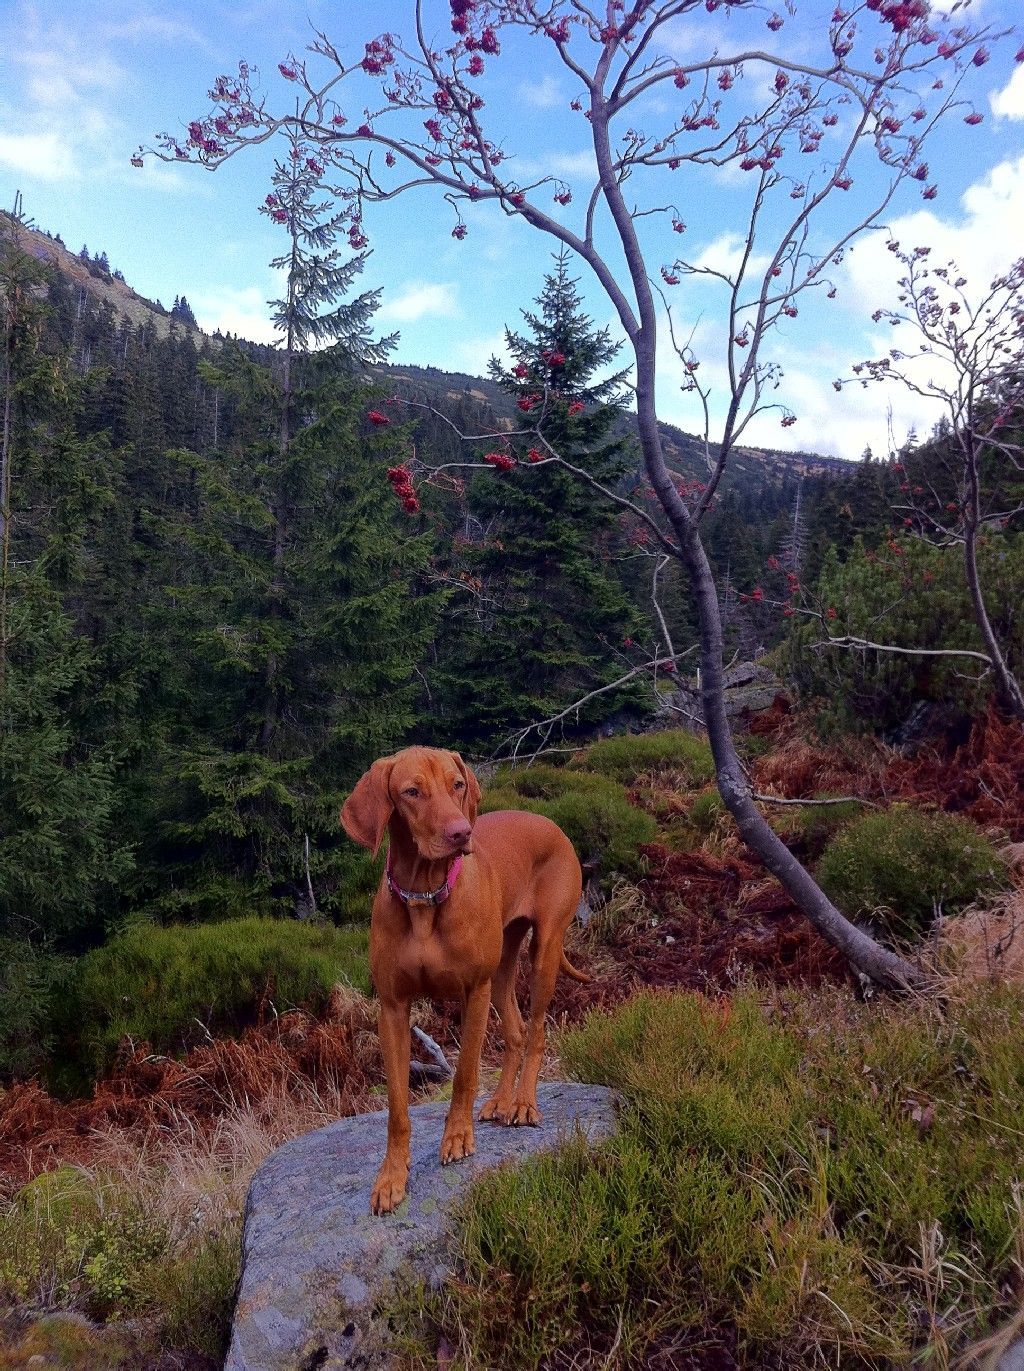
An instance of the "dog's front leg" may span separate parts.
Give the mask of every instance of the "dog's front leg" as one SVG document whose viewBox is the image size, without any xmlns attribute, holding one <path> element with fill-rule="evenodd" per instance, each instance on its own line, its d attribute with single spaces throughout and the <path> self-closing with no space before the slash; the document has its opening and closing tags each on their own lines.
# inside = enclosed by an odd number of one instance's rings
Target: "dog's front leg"
<svg viewBox="0 0 1024 1371">
<path fill-rule="evenodd" d="M 388 1119 L 386 1152 L 371 1194 L 371 1211 L 377 1215 L 392 1212 L 402 1201 L 406 1192 L 410 1159 L 409 1079 L 411 1046 L 409 1001 L 389 1003 L 381 1001 L 379 1016 L 379 1032 L 386 1074 L 388 1097 Z"/>
<path fill-rule="evenodd" d="M 473 1154 L 475 1148 L 473 1113 L 478 1084 L 480 1062 L 490 1005 L 491 988 L 489 979 L 469 990 L 464 1002 L 460 1054 L 453 1085 L 452 1100 L 441 1143 L 440 1156 L 443 1165 Z"/>
</svg>

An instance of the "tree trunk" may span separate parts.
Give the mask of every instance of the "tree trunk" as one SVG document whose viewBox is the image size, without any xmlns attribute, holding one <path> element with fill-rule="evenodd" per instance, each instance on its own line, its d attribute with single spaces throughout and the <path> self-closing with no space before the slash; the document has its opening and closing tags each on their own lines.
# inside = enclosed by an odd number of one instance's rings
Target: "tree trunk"
<svg viewBox="0 0 1024 1371">
<path fill-rule="evenodd" d="M 966 465 L 970 495 L 964 542 L 965 576 L 977 625 L 988 653 L 996 680 L 997 692 L 1003 703 L 1017 719 L 1024 721 L 1024 693 L 1010 669 L 994 631 L 984 600 L 977 560 L 977 542 L 981 520 L 981 500 L 978 464 L 980 454 L 972 448 Z"/>
<path fill-rule="evenodd" d="M 922 985 L 923 977 L 918 969 L 855 926 L 832 904 L 813 878 L 771 828 L 754 801 L 736 749 L 725 707 L 722 628 L 716 584 L 698 528 L 679 498 L 663 458 L 654 401 L 654 345 L 650 335 L 640 334 L 636 342 L 638 422 L 645 467 L 677 536 L 698 617 L 701 691 L 704 718 L 715 764 L 717 784 L 724 803 L 736 821 L 741 837 L 771 873 L 778 879 L 813 926 L 861 972 L 874 981 L 891 989 L 904 990 Z"/>
</svg>

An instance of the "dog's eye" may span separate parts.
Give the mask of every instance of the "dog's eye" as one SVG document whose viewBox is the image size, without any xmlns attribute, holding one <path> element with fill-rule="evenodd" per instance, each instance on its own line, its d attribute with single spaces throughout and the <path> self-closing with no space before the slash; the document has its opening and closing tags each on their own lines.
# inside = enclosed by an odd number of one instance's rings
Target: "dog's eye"
<svg viewBox="0 0 1024 1371">
<path fill-rule="evenodd" d="M 454 784 L 454 788 L 456 791 L 465 790 L 465 782 L 461 780 L 457 780 Z"/>
<path fill-rule="evenodd" d="M 414 787 L 409 787 L 403 790 L 404 795 L 411 798 L 418 798 L 420 794 L 419 788 Z"/>
</svg>

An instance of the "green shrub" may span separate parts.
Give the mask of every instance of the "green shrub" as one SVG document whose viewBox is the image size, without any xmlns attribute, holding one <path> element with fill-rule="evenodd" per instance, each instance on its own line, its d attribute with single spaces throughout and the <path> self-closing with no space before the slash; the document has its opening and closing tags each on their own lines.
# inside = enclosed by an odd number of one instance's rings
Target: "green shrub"
<svg viewBox="0 0 1024 1371">
<path fill-rule="evenodd" d="M 97 1317 L 136 1312 L 150 1300 L 150 1267 L 167 1251 L 167 1229 L 113 1176 L 94 1177 L 76 1168 L 64 1166 L 51 1173 L 43 1173 L 19 1191 L 7 1212 L 0 1216 L 0 1250 L 6 1254 L 0 1264 L 0 1292 L 13 1302 L 58 1305 L 76 1302 Z"/>
<path fill-rule="evenodd" d="M 520 1369 L 600 1359 L 614 1340 L 624 1365 L 639 1365 L 692 1330 L 709 1343 L 719 1333 L 741 1366 L 948 1365 L 957 1351 L 1012 1311 L 1024 1217 L 1018 1183 L 1024 1112 L 1024 995 L 978 988 L 955 1005 L 860 1003 L 845 990 L 782 993 L 766 1002 L 748 989 L 726 1004 L 695 995 L 643 994 L 608 1014 L 597 1012 L 560 1040 L 562 1059 L 576 1077 L 612 1086 L 625 1097 L 617 1135 L 589 1155 L 579 1140 L 528 1164 L 487 1173 L 475 1185 L 460 1210 L 460 1276 L 414 1314 L 421 1338 L 443 1332 L 472 1365 Z M 931 1302 L 940 1306 L 932 1323 L 921 1315 Z"/>
<path fill-rule="evenodd" d="M 64 1010 L 64 1032 L 76 1039 L 77 1059 L 88 1071 L 100 1073 L 109 1068 L 122 1038 L 148 1042 L 155 1051 L 182 1051 L 211 1035 L 235 1032 L 255 1020 L 261 1007 L 287 1008 L 301 1006 L 316 1011 L 325 1004 L 333 984 L 341 980 L 368 992 L 367 930 L 338 929 L 329 924 L 250 918 L 219 923 L 164 928 L 141 924 L 127 930 L 79 960 Z"/>
<path fill-rule="evenodd" d="M 599 860 L 603 873 L 636 873 L 642 869 L 643 861 L 637 845 L 654 840 L 657 830 L 655 819 L 631 805 L 623 787 L 605 776 L 539 764 L 522 769 L 500 768 L 482 798 L 481 812 L 503 809 L 524 809 L 547 816 L 560 826 L 573 843 L 582 862 Z"/>
<path fill-rule="evenodd" d="M 201 1365 L 221 1365 L 225 1353 L 240 1259 L 240 1220 L 236 1217 L 224 1227 L 196 1232 L 190 1223 L 176 1241 L 135 1179 L 66 1166 L 40 1175 L 21 1189 L 0 1216 L 0 1303 L 85 1311 L 92 1319 L 116 1321 L 139 1314 L 158 1321 L 161 1348 L 203 1359 Z M 68 1365 L 89 1367 L 109 1364 L 89 1347 L 69 1350 Z M 57 1327 L 38 1330 L 45 1349 L 57 1337 Z M 110 1346 L 110 1366 L 123 1364 L 115 1346 Z M 143 1364 L 126 1353 L 123 1366 Z"/>
<path fill-rule="evenodd" d="M 850 823 L 827 846 L 818 868 L 819 883 L 838 908 L 850 918 L 873 917 L 890 930 L 905 935 L 919 932 L 929 927 L 938 906 L 946 913 L 955 913 L 987 891 L 1005 886 L 1007 878 L 1006 864 L 985 837 L 971 821 L 942 813 L 927 814 L 901 805 L 884 812 L 868 814 Z"/>
<path fill-rule="evenodd" d="M 962 552 L 955 546 L 935 547 L 920 538 L 899 536 L 876 548 L 867 548 L 857 539 L 847 554 L 831 547 L 810 598 L 837 613 L 828 625 L 830 637 L 849 635 L 896 647 L 984 651 L 964 579 Z M 885 731 L 902 724 L 920 701 L 938 702 L 972 714 L 982 710 L 992 682 L 991 674 L 980 684 L 973 684 L 963 662 L 954 656 L 924 658 L 897 652 L 821 648 L 822 624 L 815 616 L 795 616 L 779 657 L 779 671 L 805 697 L 821 702 L 823 722 L 832 727 Z M 1024 621 L 1018 609 L 1024 594 L 1024 538 L 986 532 L 979 549 L 979 568 L 988 611 L 997 637 L 1011 661 L 1020 660 L 1024 649 Z"/>
<path fill-rule="evenodd" d="M 683 774 L 690 785 L 703 785 L 714 777 L 714 763 L 707 739 L 681 729 L 632 735 L 621 735 L 607 738 L 593 745 L 582 756 L 570 762 L 570 767 L 602 774 L 620 782 L 628 783 L 643 773 L 654 770 L 670 771 Z"/>
</svg>

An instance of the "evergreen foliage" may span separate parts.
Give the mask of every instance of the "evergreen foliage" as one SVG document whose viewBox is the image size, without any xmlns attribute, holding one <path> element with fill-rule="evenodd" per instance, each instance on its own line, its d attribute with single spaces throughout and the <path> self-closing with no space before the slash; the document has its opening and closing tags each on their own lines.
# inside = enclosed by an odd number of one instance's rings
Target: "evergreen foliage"
<svg viewBox="0 0 1024 1371">
<path fill-rule="evenodd" d="M 990 685 L 979 658 L 923 655 L 870 648 L 821 647 L 826 637 L 848 635 L 893 648 L 983 652 L 983 646 L 972 615 L 958 547 L 937 547 L 918 539 L 891 537 L 879 547 L 866 546 L 858 538 L 850 548 L 829 547 L 812 597 L 826 618 L 796 619 L 781 655 L 787 673 L 805 697 L 817 699 L 831 723 L 884 732 L 901 724 L 918 702 L 943 703 L 966 712 L 981 706 Z M 1017 670 L 1024 657 L 1024 542 L 1018 536 L 989 533 L 979 549 L 979 561 L 990 614 Z"/>
<path fill-rule="evenodd" d="M 523 312 L 528 332 L 505 331 L 511 367 L 492 359 L 489 372 L 536 426 L 537 440 L 523 445 L 515 471 L 475 478 L 467 493 L 470 532 L 461 545 L 465 564 L 481 589 L 477 603 L 457 621 L 458 641 L 443 686 L 458 734 L 473 741 L 486 741 L 558 711 L 572 700 L 620 675 L 622 640 L 643 633 L 643 621 L 629 595 L 615 560 L 624 554 L 615 507 L 558 464 L 536 461 L 550 450 L 583 469 L 604 486 L 614 486 L 635 463 L 616 427 L 624 392 L 624 372 L 606 374 L 621 347 L 585 315 L 564 251 L 537 298 L 538 313 Z M 625 702 L 621 695 L 607 695 L 580 712 L 579 724 L 592 726 Z"/>
</svg>

